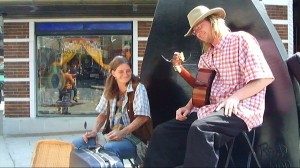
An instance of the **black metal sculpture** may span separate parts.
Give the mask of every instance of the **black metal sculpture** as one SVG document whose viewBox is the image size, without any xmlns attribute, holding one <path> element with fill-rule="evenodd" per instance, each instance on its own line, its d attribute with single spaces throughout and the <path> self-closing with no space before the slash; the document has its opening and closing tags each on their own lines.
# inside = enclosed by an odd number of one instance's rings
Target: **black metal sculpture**
<svg viewBox="0 0 300 168">
<path fill-rule="evenodd" d="M 187 17 L 188 12 L 196 6 L 200 5 L 204 5 L 210 8 L 221 7 L 227 11 L 226 22 L 232 31 L 243 30 L 248 32 L 255 36 L 259 43 L 275 77 L 275 81 L 267 88 L 266 103 L 266 107 L 263 125 L 257 129 L 255 149 L 263 167 L 299 167 L 298 141 L 299 143 L 297 108 L 293 86 L 284 60 L 287 58 L 287 54 L 279 36 L 261 3 L 257 0 L 239 1 L 241 0 L 195 0 L 191 1 L 183 0 L 159 0 L 156 10 L 146 49 L 142 68 L 141 79 L 147 89 L 149 97 L 154 126 L 174 117 L 176 109 L 186 104 L 190 97 L 192 88 L 173 70 L 172 65 L 164 60 L 161 56 L 162 55 L 170 59 L 174 51 L 182 51 L 186 55 L 191 55 L 191 58 L 186 62 L 184 66 L 196 75 L 197 64 L 201 53 L 201 48 L 200 44 L 195 37 L 183 37 L 189 28 Z M 246 165 L 242 162 L 244 157 L 237 155 L 241 162 L 240 166 Z"/>
</svg>

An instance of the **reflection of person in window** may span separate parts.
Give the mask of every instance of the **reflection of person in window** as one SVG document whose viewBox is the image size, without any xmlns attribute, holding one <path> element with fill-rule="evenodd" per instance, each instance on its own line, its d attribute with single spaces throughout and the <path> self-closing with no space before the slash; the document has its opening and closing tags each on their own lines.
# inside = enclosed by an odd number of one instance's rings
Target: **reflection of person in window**
<svg viewBox="0 0 300 168">
<path fill-rule="evenodd" d="M 69 73 L 72 74 L 73 80 L 74 78 L 74 84 L 76 88 L 77 80 L 76 78 L 77 74 L 79 74 L 78 69 L 78 65 L 77 67 L 78 63 L 77 62 L 73 62 L 70 66 Z"/>
<path fill-rule="evenodd" d="M 74 91 L 74 95 L 73 99 L 76 103 L 78 101 L 77 94 L 77 89 L 75 85 L 75 79 L 74 79 L 76 75 L 77 74 L 71 74 L 69 71 L 69 67 L 67 65 L 63 65 L 63 68 L 62 69 L 65 81 L 65 85 L 64 88 L 59 90 L 59 101 L 62 101 L 62 98 L 64 94 L 64 92 L 67 92 L 68 90 L 72 90 Z"/>
</svg>

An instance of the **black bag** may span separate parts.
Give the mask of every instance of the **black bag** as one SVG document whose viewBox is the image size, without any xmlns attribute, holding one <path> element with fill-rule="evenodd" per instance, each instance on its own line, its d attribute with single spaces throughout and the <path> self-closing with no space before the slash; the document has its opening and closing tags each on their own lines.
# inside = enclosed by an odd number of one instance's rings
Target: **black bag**
<svg viewBox="0 0 300 168">
<path fill-rule="evenodd" d="M 99 168 L 104 167 L 114 167 L 123 168 L 124 166 L 120 158 L 115 154 L 102 148 L 101 149 L 91 150 L 87 148 L 82 148 L 78 149 L 73 149 L 70 155 L 70 167 L 91 167 L 95 168 L 95 167 Z"/>
<path fill-rule="evenodd" d="M 300 84 L 300 53 L 297 53 L 292 56 L 288 58 L 286 62 L 287 62 L 288 68 L 292 74 L 293 75 L 294 75 L 296 79 Z"/>
</svg>

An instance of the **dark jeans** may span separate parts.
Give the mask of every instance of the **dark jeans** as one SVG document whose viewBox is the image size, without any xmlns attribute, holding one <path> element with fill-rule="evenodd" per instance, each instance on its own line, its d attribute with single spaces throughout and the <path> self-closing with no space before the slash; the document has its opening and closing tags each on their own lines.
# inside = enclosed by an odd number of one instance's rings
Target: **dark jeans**
<svg viewBox="0 0 300 168">
<path fill-rule="evenodd" d="M 197 120 L 197 113 L 191 113 L 185 121 L 178 121 L 175 119 L 168 121 L 157 126 L 154 131 L 145 157 L 144 167 L 173 167 L 184 164 L 184 167 L 217 167 L 219 156 L 219 148 L 232 139 L 244 130 L 248 130 L 244 121 L 234 115 L 230 117 L 225 117 L 223 108 L 222 110 L 215 112 L 200 120 Z"/>
</svg>

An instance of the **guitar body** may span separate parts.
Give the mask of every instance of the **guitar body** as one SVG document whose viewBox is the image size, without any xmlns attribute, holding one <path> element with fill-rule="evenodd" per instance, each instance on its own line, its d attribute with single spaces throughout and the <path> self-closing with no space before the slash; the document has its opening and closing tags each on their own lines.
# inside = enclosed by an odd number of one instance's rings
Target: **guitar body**
<svg viewBox="0 0 300 168">
<path fill-rule="evenodd" d="M 194 106 L 199 107 L 209 104 L 210 104 L 209 97 L 210 99 L 210 94 L 212 83 L 216 73 L 214 70 L 206 69 L 200 68 L 202 69 L 199 69 L 196 79 L 194 87 L 193 86 L 192 102 Z"/>
<path fill-rule="evenodd" d="M 195 107 L 200 107 L 205 105 L 210 104 L 209 97 L 210 99 L 210 94 L 212 83 L 216 73 L 215 70 L 208 69 L 204 68 L 200 68 L 196 77 L 196 78 L 193 77 L 188 70 L 187 70 L 181 65 L 180 64 L 181 72 L 178 74 L 193 88 L 192 95 L 192 102 Z"/>
</svg>

